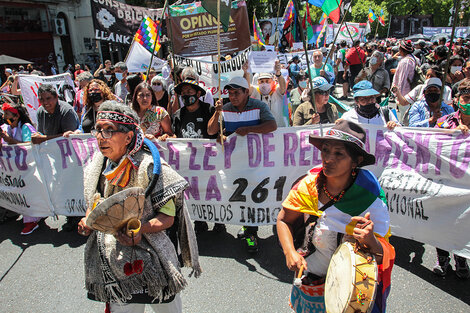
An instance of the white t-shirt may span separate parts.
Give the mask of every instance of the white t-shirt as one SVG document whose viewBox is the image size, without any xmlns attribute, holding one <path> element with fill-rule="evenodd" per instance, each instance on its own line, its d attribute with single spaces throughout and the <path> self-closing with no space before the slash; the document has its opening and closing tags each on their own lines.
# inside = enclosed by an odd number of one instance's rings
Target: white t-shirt
<svg viewBox="0 0 470 313">
<path fill-rule="evenodd" d="M 280 87 L 278 86 L 276 87 L 276 91 L 271 94 L 267 96 L 263 96 L 259 93 L 256 85 L 253 85 L 253 91 L 250 98 L 258 99 L 267 104 L 276 121 L 278 127 L 285 127 L 289 126 L 289 121 L 284 117 L 283 110 L 284 101 L 283 99 L 284 95 L 280 93 Z"/>
<path fill-rule="evenodd" d="M 353 108 L 346 112 L 342 115 L 342 119 L 343 119 L 356 123 L 363 124 L 380 125 L 385 126 L 387 123 L 381 109 L 379 109 L 379 114 L 375 115 L 373 118 L 369 119 L 359 115 L 356 110 Z M 389 115 L 390 120 L 395 122 L 398 123 L 398 121 L 394 114 L 391 111 Z"/>
<path fill-rule="evenodd" d="M 404 96 L 407 102 L 411 105 L 417 101 L 422 99 L 424 92 L 424 84 L 421 84 L 412 89 L 409 93 Z M 449 86 L 445 86 L 443 98 L 443 100 L 446 104 L 451 105 L 452 103 L 452 95 L 451 97 L 452 92 L 450 87 Z"/>
</svg>

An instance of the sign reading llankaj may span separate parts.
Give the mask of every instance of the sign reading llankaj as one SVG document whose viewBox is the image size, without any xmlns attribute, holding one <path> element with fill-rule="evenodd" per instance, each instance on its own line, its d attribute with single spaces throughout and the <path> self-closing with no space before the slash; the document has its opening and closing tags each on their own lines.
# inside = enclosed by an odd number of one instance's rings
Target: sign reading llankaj
<svg viewBox="0 0 470 313">
<path fill-rule="evenodd" d="M 187 180 L 191 186 L 185 192 L 188 206 L 193 219 L 220 223 L 250 225 L 270 225 L 275 223 L 282 203 L 295 181 L 313 167 L 321 164 L 320 151 L 308 143 L 309 134 L 319 133 L 318 127 L 304 127 L 282 128 L 273 133 L 228 136 L 223 153 L 219 143 L 209 140 L 189 140 L 176 139 L 157 143 L 162 158 Z M 379 126 L 363 125 L 370 136 L 365 148 L 376 156 L 376 164 L 368 167 L 379 179 L 387 200 L 393 234 L 423 242 L 470 257 L 470 240 L 466 234 L 470 220 L 470 138 L 458 132 L 412 128 L 397 128 L 392 132 Z M 64 215 L 83 215 L 86 209 L 83 200 L 83 166 L 87 164 L 97 149 L 95 139 L 84 134 L 71 138 L 56 138 L 38 146 L 22 145 L 3 145 L 0 151 L 0 205 L 31 216 Z M 435 232 L 442 228 L 446 232 Z"/>
<path fill-rule="evenodd" d="M 169 6 L 170 19 L 171 35 L 174 49 L 174 53 L 186 57 L 190 57 L 210 55 L 217 55 L 217 19 L 205 11 L 200 2 L 186 4 Z M 244 50 L 251 46 L 249 25 L 246 5 L 245 1 L 233 1 L 229 29 L 224 33 L 221 27 L 220 34 L 220 42 L 221 54 L 225 55 Z"/>
<path fill-rule="evenodd" d="M 133 37 L 140 25 L 143 19 L 148 16 L 154 20 L 161 18 L 163 9 L 151 9 L 143 7 L 133 6 L 114 0 L 90 0 L 94 30 L 95 34 L 95 39 L 126 44 L 130 45 Z"/>
</svg>

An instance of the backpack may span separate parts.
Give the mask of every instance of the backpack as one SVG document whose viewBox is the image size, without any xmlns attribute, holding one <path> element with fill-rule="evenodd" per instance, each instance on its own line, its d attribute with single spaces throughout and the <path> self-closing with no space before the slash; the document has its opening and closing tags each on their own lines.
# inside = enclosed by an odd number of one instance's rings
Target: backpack
<svg viewBox="0 0 470 313">
<path fill-rule="evenodd" d="M 425 76 L 421 68 L 418 63 L 418 62 L 414 56 L 410 55 L 415 62 L 413 79 L 408 79 L 408 81 L 410 85 L 411 90 L 417 86 L 425 83 Z"/>
</svg>

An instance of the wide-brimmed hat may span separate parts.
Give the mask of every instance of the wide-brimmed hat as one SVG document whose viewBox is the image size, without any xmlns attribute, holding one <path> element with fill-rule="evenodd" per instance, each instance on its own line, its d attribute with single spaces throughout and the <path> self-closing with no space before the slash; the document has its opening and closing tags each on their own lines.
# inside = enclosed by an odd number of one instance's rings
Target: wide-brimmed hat
<svg viewBox="0 0 470 313">
<path fill-rule="evenodd" d="M 377 91 L 378 90 L 373 89 L 373 86 L 371 82 L 366 80 L 363 80 L 354 85 L 353 88 L 354 98 L 359 97 L 365 97 L 375 95 L 377 96 L 381 94 Z"/>
<path fill-rule="evenodd" d="M 323 77 L 320 76 L 316 77 L 312 80 L 313 85 L 313 89 L 314 91 L 319 90 L 326 91 L 330 90 L 333 86 L 334 85 L 329 84 L 327 80 Z"/>
<path fill-rule="evenodd" d="M 196 89 L 197 91 L 201 91 L 201 96 L 203 96 L 207 93 L 206 92 L 199 84 L 196 80 L 190 79 L 185 79 L 184 81 L 177 85 L 174 89 L 178 95 L 179 93 L 180 95 L 182 87 L 185 85 L 189 85 Z"/>
<path fill-rule="evenodd" d="M 356 123 L 342 119 L 340 119 L 337 123 L 322 136 L 309 135 L 309 142 L 320 150 L 321 150 L 323 143 L 328 140 L 340 141 L 347 145 L 359 156 L 363 156 L 363 161 L 357 166 L 365 166 L 375 164 L 375 156 L 369 153 L 365 149 L 365 144 L 367 135 L 364 129 Z"/>
</svg>

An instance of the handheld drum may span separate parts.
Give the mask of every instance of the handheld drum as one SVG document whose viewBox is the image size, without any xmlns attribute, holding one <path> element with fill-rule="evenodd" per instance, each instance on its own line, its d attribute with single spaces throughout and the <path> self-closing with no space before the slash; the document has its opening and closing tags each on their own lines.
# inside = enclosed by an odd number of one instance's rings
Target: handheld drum
<svg viewBox="0 0 470 313">
<path fill-rule="evenodd" d="M 377 263 L 372 255 L 359 249 L 356 245 L 349 242 L 345 242 L 338 247 L 331 259 L 328 270 L 325 283 L 325 300 L 326 312 L 331 313 L 370 313 L 373 307 L 376 294 L 378 275 Z"/>
<path fill-rule="evenodd" d="M 145 199 L 145 189 L 138 187 L 132 187 L 119 192 L 113 195 L 101 202 L 91 211 L 86 220 L 86 225 L 95 230 L 110 234 L 115 234 L 121 229 L 126 228 L 126 232 L 129 236 L 138 233 L 141 225 L 140 220 L 142 216 Z"/>
</svg>

